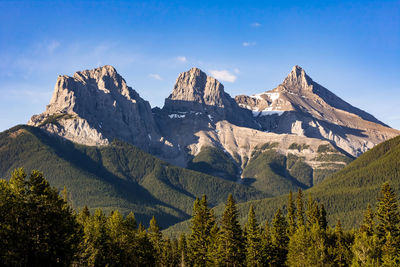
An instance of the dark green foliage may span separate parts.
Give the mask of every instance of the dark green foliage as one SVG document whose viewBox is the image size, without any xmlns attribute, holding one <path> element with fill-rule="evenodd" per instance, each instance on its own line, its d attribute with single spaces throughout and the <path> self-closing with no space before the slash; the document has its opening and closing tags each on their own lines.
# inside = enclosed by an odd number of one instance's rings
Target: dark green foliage
<svg viewBox="0 0 400 267">
<path fill-rule="evenodd" d="M 290 191 L 288 199 L 287 209 L 288 227 L 288 233 L 289 235 L 293 235 L 295 232 L 297 228 L 296 219 L 296 213 L 295 215 L 296 210 L 292 192 Z"/>
<path fill-rule="evenodd" d="M 48 183 L 39 172 L 33 170 L 28 181 L 25 173 L 20 169 L 14 172 L 10 181 L 0 180 L 0 257 L 2 265 L 11 266 L 178 266 L 348 266 L 398 266 L 400 262 L 399 253 L 400 242 L 398 235 L 400 224 L 396 195 L 387 182 L 383 184 L 377 204 L 377 221 L 373 219 L 373 212 L 370 206 L 366 210 L 363 223 L 358 232 L 344 230 L 339 219 L 334 229 L 328 227 L 324 206 L 310 197 L 304 208 L 303 195 L 301 189 L 297 196 L 297 222 L 295 226 L 295 207 L 292 194 L 288 194 L 287 217 L 278 209 L 272 221 L 272 229 L 267 222 L 261 233 L 253 206 L 250 207 L 243 235 L 243 231 L 238 221 L 239 214 L 233 196 L 229 195 L 219 227 L 213 213 L 209 208 L 205 195 L 201 200 L 196 199 L 193 210 L 192 231 L 187 245 L 185 236 L 181 235 L 179 239 L 163 236 L 155 218 L 151 219 L 147 233 L 142 224 L 137 227 L 136 218 L 132 212 L 124 218 L 119 211 L 114 211 L 107 215 L 98 208 L 92 216 L 87 206 L 83 208 L 76 217 L 65 201 L 68 195 L 67 190 L 63 190 L 63 199 Z M 289 229 L 290 223 L 295 231 Z"/>
<path fill-rule="evenodd" d="M 383 183 L 381 190 L 381 195 L 378 200 L 376 212 L 376 216 L 378 222 L 376 230 L 378 236 L 381 241 L 381 245 L 386 243 L 386 237 L 388 233 L 393 240 L 399 241 L 399 232 L 400 216 L 397 202 L 397 198 L 394 192 L 388 183 Z"/>
<path fill-rule="evenodd" d="M 310 146 L 306 144 L 302 144 L 292 143 L 289 147 L 288 149 L 297 150 L 300 152 L 305 149 L 308 149 Z"/>
<path fill-rule="evenodd" d="M 101 208 L 106 214 L 117 208 L 123 215 L 127 215 L 131 210 L 135 210 L 135 215 L 138 221 L 147 224 L 152 216 L 159 218 L 161 228 L 165 227 L 190 217 L 192 204 L 197 195 L 207 194 L 211 205 L 216 205 L 223 202 L 230 192 L 240 201 L 269 196 L 250 187 L 215 177 L 170 165 L 146 153 L 127 143 L 115 141 L 109 146 L 93 147 L 78 145 L 46 134 L 38 128 L 26 126 L 17 126 L 0 134 L 0 175 L 6 178 L 13 169 L 22 166 L 27 170 L 38 168 L 44 173 L 53 186 L 61 190 L 66 186 L 69 192 L 68 197 L 74 207 L 79 209 L 87 205 L 91 211 Z"/>
<path fill-rule="evenodd" d="M 261 235 L 260 230 L 258 224 L 256 220 L 253 206 L 251 206 L 249 212 L 248 216 L 248 220 L 245 226 L 246 246 L 245 245 L 246 255 L 246 262 L 247 266 L 262 266 L 262 256 L 261 252 L 262 250 Z"/>
<path fill-rule="evenodd" d="M 277 195 L 291 191 L 296 190 L 301 187 L 306 187 L 287 174 L 289 173 L 286 168 L 286 157 L 280 154 L 274 150 L 268 150 L 258 155 L 252 159 L 246 167 L 243 172 L 243 176 L 247 178 L 255 178 L 255 181 L 251 185 L 255 188 L 261 191 L 268 193 L 272 195 Z"/>
<path fill-rule="evenodd" d="M 193 213 L 191 223 L 191 233 L 189 237 L 189 250 L 188 252 L 189 260 L 193 265 L 198 266 L 206 266 L 210 261 L 214 261 L 209 256 L 212 238 L 213 238 L 212 231 L 215 225 L 215 219 L 213 213 L 210 212 L 208 205 L 206 196 L 204 195 L 201 200 L 196 199 L 193 207 Z"/>
<path fill-rule="evenodd" d="M 221 223 L 219 236 L 218 241 L 218 248 L 219 250 L 218 255 L 217 262 L 226 266 L 241 266 L 245 260 L 243 232 L 238 221 L 238 213 L 235 201 L 233 199 L 232 195 L 229 195 L 226 203 L 224 212 L 221 219 Z"/>
<path fill-rule="evenodd" d="M 51 123 L 52 124 L 58 124 L 58 121 L 62 119 L 71 119 L 73 116 L 70 114 L 62 113 L 58 113 L 60 114 L 53 114 L 48 117 L 42 122 L 37 126 L 40 127 L 47 124 Z"/>
<path fill-rule="evenodd" d="M 0 262 L 7 266 L 69 266 L 78 250 L 81 236 L 81 229 L 72 210 L 62 198 L 58 195 L 58 191 L 54 188 L 50 186 L 41 173 L 37 171 L 32 171 L 28 178 L 23 169 L 18 169 L 12 173 L 10 181 L 0 180 Z"/>
<path fill-rule="evenodd" d="M 289 239 L 288 232 L 288 225 L 286 219 L 283 215 L 281 209 L 277 209 L 279 210 L 276 212 L 272 222 L 271 239 L 272 247 L 274 251 L 274 257 L 272 263 L 275 266 L 283 266 L 286 261 L 287 256 Z"/>
<path fill-rule="evenodd" d="M 313 186 L 313 170 L 308 164 L 301 160 L 297 160 L 294 164 L 289 170 L 290 175 L 296 179 L 296 180 L 305 185 L 309 187 Z"/>
<path fill-rule="evenodd" d="M 334 152 L 336 152 L 336 148 L 335 150 L 330 144 L 325 144 L 323 145 L 319 145 L 317 151 L 319 153 Z"/>
<path fill-rule="evenodd" d="M 328 154 L 322 154 L 313 159 L 316 161 L 331 162 L 339 162 L 350 163 L 353 159 L 342 154 L 334 153 L 330 153 Z"/>
<path fill-rule="evenodd" d="M 200 152 L 187 164 L 189 169 L 205 173 L 211 175 L 221 177 L 229 180 L 236 181 L 238 178 L 238 169 L 233 160 L 225 153 L 219 149 L 214 147 L 203 147 Z"/>
</svg>

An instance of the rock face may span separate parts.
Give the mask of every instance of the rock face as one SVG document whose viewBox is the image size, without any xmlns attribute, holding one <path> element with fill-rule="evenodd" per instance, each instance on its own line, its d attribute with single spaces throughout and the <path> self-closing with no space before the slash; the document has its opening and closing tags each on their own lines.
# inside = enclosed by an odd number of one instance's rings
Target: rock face
<svg viewBox="0 0 400 267">
<path fill-rule="evenodd" d="M 171 94 L 165 101 L 164 107 L 151 109 L 149 103 L 140 97 L 111 66 L 104 66 L 99 68 L 77 72 L 72 77 L 59 75 L 50 104 L 42 114 L 33 116 L 28 124 L 39 127 L 48 132 L 78 143 L 88 145 L 106 145 L 116 138 L 133 144 L 169 162 L 183 167 L 207 145 L 220 149 L 238 166 L 238 179 L 254 154 L 267 144 L 273 144 L 276 151 L 289 157 L 294 155 L 301 158 L 315 170 L 320 170 L 334 164 L 343 166 L 345 162 L 336 160 L 339 155 L 329 155 L 330 159 L 325 163 L 326 154 L 323 158 L 320 149 L 329 146 L 333 147 L 326 153 L 347 154 L 357 156 L 381 142 L 398 135 L 399 131 L 390 128 L 369 114 L 350 105 L 314 81 L 300 67 L 295 66 L 285 80 L 273 90 L 250 96 L 242 95 L 233 99 L 224 90 L 224 86 L 217 80 L 196 68 L 180 74 Z"/>
<path fill-rule="evenodd" d="M 224 87 L 219 81 L 212 77 L 208 76 L 198 68 L 193 68 L 188 71 L 181 73 L 178 78 L 172 92 L 169 97 L 165 100 L 165 104 L 163 110 L 170 113 L 177 112 L 192 112 L 210 115 L 215 121 L 226 120 L 235 124 L 250 127 L 256 126 L 251 116 L 251 113 L 244 109 L 240 108 L 233 98 L 224 91 Z"/>
<path fill-rule="evenodd" d="M 151 140 L 159 139 L 158 131 L 155 125 L 149 103 L 141 98 L 138 93 L 128 86 L 125 81 L 112 66 L 104 66 L 99 68 L 77 72 L 71 77 L 65 75 L 58 77 L 52 98 L 44 113 L 32 117 L 28 124 L 41 127 L 47 131 L 81 144 L 90 145 L 106 145 L 116 137 L 149 151 Z"/>
<path fill-rule="evenodd" d="M 398 135 L 399 131 L 392 129 L 378 120 L 372 115 L 349 104 L 322 86 L 312 80 L 301 67 L 295 66 L 285 80 L 273 90 L 251 96 L 237 96 L 235 99 L 240 106 L 252 111 L 253 115 L 263 128 L 261 130 L 278 133 L 289 133 L 308 137 L 317 138 L 330 141 L 339 148 L 354 156 L 357 156 L 383 141 Z"/>
</svg>

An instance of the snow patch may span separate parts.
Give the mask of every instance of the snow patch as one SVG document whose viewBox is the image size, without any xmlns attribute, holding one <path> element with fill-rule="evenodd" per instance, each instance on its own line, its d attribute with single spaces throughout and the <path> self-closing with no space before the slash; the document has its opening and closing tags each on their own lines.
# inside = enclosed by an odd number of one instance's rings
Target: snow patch
<svg viewBox="0 0 400 267">
<path fill-rule="evenodd" d="M 279 93 L 264 93 L 267 94 L 272 101 L 274 101 L 278 99 L 280 95 Z"/>
<path fill-rule="evenodd" d="M 184 118 L 187 116 L 183 114 L 184 115 L 178 114 L 169 114 L 171 115 L 167 115 L 172 119 L 179 119 Z"/>
<path fill-rule="evenodd" d="M 213 121 L 213 117 L 210 115 L 208 115 L 209 120 L 212 121 Z"/>
</svg>

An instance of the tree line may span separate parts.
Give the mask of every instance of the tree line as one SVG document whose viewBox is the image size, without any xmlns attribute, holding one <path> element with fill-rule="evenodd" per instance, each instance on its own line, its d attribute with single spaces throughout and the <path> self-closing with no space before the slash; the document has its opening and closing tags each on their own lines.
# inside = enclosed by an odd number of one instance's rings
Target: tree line
<svg viewBox="0 0 400 267">
<path fill-rule="evenodd" d="M 154 216 L 147 229 L 140 223 L 138 224 L 132 212 L 124 218 L 118 210 L 106 215 L 99 208 L 91 214 L 86 206 L 77 213 L 67 203 L 66 190 L 61 194 L 49 184 L 40 172 L 32 171 L 29 176 L 20 168 L 13 172 L 10 181 L 0 180 L 0 266 L 7 266 L 398 266 L 400 262 L 400 217 L 396 195 L 388 183 L 383 184 L 374 210 L 370 205 L 366 209 L 360 229 L 344 230 L 338 220 L 335 227 L 329 227 L 324 206 L 308 196 L 307 200 L 302 191 L 298 191 L 295 197 L 291 191 L 286 207 L 277 210 L 272 221 L 261 224 L 257 222 L 253 206 L 250 207 L 246 223 L 243 228 L 238 222 L 238 210 L 232 195 L 228 196 L 222 217 L 218 219 L 208 205 L 206 196 L 195 200 L 189 233 L 172 238 L 162 234 Z"/>
</svg>

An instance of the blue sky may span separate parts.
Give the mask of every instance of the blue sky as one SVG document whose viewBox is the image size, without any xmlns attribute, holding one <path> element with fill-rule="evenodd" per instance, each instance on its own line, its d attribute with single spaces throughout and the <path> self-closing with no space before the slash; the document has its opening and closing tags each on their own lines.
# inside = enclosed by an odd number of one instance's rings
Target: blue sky
<svg viewBox="0 0 400 267">
<path fill-rule="evenodd" d="M 72 75 L 75 71 L 92 68 L 107 64 L 115 66 L 117 70 L 136 91 L 153 106 L 162 106 L 164 99 L 169 95 L 178 74 L 195 66 L 221 79 L 226 91 L 233 96 L 240 94 L 252 94 L 272 89 L 278 85 L 290 71 L 293 65 L 301 65 L 312 78 L 348 102 L 371 113 L 384 122 L 400 130 L 400 1 L 207 1 L 2 1 L 0 6 L 0 131 L 28 121 L 31 115 L 41 113 L 50 100 L 57 76 L 61 74 Z"/>
</svg>

